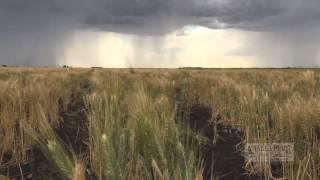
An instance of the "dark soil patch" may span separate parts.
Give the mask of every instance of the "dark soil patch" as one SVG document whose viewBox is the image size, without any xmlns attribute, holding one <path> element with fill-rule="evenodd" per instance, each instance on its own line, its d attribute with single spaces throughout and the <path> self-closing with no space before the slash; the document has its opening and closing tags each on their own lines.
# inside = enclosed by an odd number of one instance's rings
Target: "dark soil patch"
<svg viewBox="0 0 320 180">
<path fill-rule="evenodd" d="M 259 180 L 266 179 L 258 176 L 249 176 L 243 167 L 245 162 L 245 159 L 239 150 L 239 147 L 243 141 L 244 137 L 244 133 L 240 129 L 224 124 L 223 121 L 219 115 L 214 116 L 212 113 L 212 109 L 204 105 L 197 103 L 188 108 L 184 107 L 182 103 L 177 108 L 177 119 L 187 126 L 191 129 L 197 132 L 202 132 L 209 140 L 207 144 L 203 145 L 201 149 L 204 169 L 203 176 L 205 180 L 216 179 L 227 180 L 231 179 L 236 180 L 251 180 L 249 179 Z M 189 110 L 188 114 L 186 112 Z"/>
<path fill-rule="evenodd" d="M 89 149 L 87 145 L 89 135 L 88 132 L 88 120 L 84 102 L 83 98 L 86 94 L 90 92 L 91 87 L 88 81 L 81 81 L 78 87 L 72 88 L 71 99 L 66 108 L 63 107 L 63 101 L 61 98 L 59 101 L 59 112 L 61 120 L 60 127 L 54 130 L 58 136 L 58 137 L 66 146 L 71 148 L 77 155 L 79 157 L 85 157 L 88 153 Z M 49 162 L 42 152 L 35 146 L 28 154 L 29 160 L 19 165 L 13 165 L 5 162 L 10 160 L 12 156 L 8 153 L 4 158 L 0 165 L 0 174 L 9 177 L 16 180 L 23 179 L 27 180 L 30 179 L 37 179 L 58 180 L 63 179 L 55 169 L 56 169 L 51 162 Z M 97 179 L 92 176 L 94 175 L 89 175 L 88 172 L 91 172 L 89 166 L 87 170 L 87 179 Z"/>
<path fill-rule="evenodd" d="M 88 125 L 87 110 L 86 110 L 83 98 L 90 90 L 90 86 L 87 82 L 82 84 L 80 84 L 80 88 L 74 89 L 72 90 L 70 103 L 68 104 L 66 109 L 63 108 L 63 101 L 61 98 L 59 101 L 59 112 L 61 120 L 60 127 L 55 130 L 59 138 L 65 143 L 70 146 L 75 153 L 79 155 L 80 154 L 88 152 L 88 147 L 86 144 L 88 141 L 89 136 L 88 131 Z"/>
<path fill-rule="evenodd" d="M 9 162 L 13 159 L 12 153 L 8 152 L 3 156 L 3 160 L 1 165 L 0 166 L 0 174 L 10 178 L 13 179 L 22 179 L 22 175 L 25 180 L 27 180 L 32 179 L 33 163 L 33 161 L 29 161 L 22 163 L 18 165 L 13 165 Z M 29 151 L 26 153 L 30 154 L 33 152 Z"/>
</svg>

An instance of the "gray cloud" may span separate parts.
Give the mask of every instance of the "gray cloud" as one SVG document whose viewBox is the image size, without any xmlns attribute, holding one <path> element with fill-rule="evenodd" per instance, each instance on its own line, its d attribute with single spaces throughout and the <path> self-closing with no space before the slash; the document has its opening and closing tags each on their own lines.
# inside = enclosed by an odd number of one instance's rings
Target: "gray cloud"
<svg viewBox="0 0 320 180">
<path fill-rule="evenodd" d="M 63 52 L 65 42 L 74 30 L 89 29 L 103 31 L 112 31 L 122 33 L 136 34 L 142 36 L 160 36 L 189 24 L 205 26 L 211 28 L 233 28 L 248 31 L 262 32 L 260 37 L 248 41 L 248 49 L 256 49 L 252 51 L 245 50 L 263 59 L 262 64 L 278 64 L 267 59 L 273 59 L 282 61 L 281 65 L 297 65 L 309 58 L 309 64 L 313 64 L 319 60 L 316 54 L 320 39 L 314 37 L 319 34 L 320 20 L 320 1 L 316 0 L 196 0 L 90 0 L 30 0 L 26 1 L 16 0 L 0 0 L 0 63 L 5 64 L 40 65 L 56 65 L 55 59 Z M 277 53 L 273 53 L 274 43 L 281 44 L 282 48 L 277 49 Z M 293 56 L 285 56 L 285 54 L 293 54 Z M 260 47 L 263 51 L 255 48 Z"/>
</svg>

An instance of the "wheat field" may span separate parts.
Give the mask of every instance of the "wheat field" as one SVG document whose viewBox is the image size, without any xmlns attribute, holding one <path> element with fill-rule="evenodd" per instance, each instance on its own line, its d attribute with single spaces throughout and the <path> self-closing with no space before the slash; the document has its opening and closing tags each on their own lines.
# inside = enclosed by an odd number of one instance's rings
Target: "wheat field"
<svg viewBox="0 0 320 180">
<path fill-rule="evenodd" d="M 179 179 L 184 180 L 199 179 L 257 179 L 262 178 L 308 180 L 318 180 L 320 175 L 320 71 L 316 69 L 141 69 L 59 68 L 0 68 L 0 179 L 70 179 L 74 180 L 97 179 Z M 269 161 L 251 162 L 242 159 L 243 147 L 246 143 L 286 143 L 294 143 L 294 162 L 273 162 Z M 215 156 L 207 153 L 224 151 L 222 147 L 227 147 L 229 142 L 239 158 L 233 162 L 237 170 L 230 174 L 224 172 L 228 157 L 222 157 L 223 161 L 215 161 Z M 229 130 L 240 135 L 236 137 L 220 129 Z"/>
</svg>

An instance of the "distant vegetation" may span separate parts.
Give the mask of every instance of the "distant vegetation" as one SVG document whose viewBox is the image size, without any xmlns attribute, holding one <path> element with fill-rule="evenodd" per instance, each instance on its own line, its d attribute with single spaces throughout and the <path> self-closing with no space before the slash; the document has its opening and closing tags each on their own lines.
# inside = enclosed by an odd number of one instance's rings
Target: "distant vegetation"
<svg viewBox="0 0 320 180">
<path fill-rule="evenodd" d="M 210 148 L 219 149 L 219 145 L 223 140 L 225 132 L 219 131 L 219 127 L 229 128 L 238 133 L 242 143 L 233 147 L 236 153 L 243 150 L 244 143 L 259 142 L 263 143 L 282 142 L 295 142 L 295 162 L 275 163 L 268 161 L 257 163 L 244 161 L 239 168 L 255 177 L 283 177 L 287 179 L 318 179 L 320 171 L 320 70 L 281 70 L 247 69 L 206 70 L 184 68 L 186 70 L 148 70 L 136 69 L 108 70 L 99 68 L 81 69 L 72 68 L 69 72 L 62 69 L 2 68 L 0 74 L 0 171 L 3 176 L 45 179 L 71 179 L 75 180 L 94 179 L 193 179 L 224 178 L 218 171 L 220 165 L 210 166 L 214 159 L 208 161 L 206 154 L 211 152 Z M 228 161 L 226 156 L 224 161 Z"/>
</svg>

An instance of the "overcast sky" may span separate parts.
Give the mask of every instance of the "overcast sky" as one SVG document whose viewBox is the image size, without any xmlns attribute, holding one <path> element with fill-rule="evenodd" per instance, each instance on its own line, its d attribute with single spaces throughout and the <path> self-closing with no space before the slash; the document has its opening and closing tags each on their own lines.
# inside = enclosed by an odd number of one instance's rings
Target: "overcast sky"
<svg viewBox="0 0 320 180">
<path fill-rule="evenodd" d="M 23 0 L 0 0 L 0 63 L 11 65 L 38 66 L 59 66 L 65 64 L 76 66 L 133 67 L 171 67 L 192 66 L 215 67 L 255 67 L 320 66 L 320 9 L 320 0 L 314 0 Z"/>
</svg>

